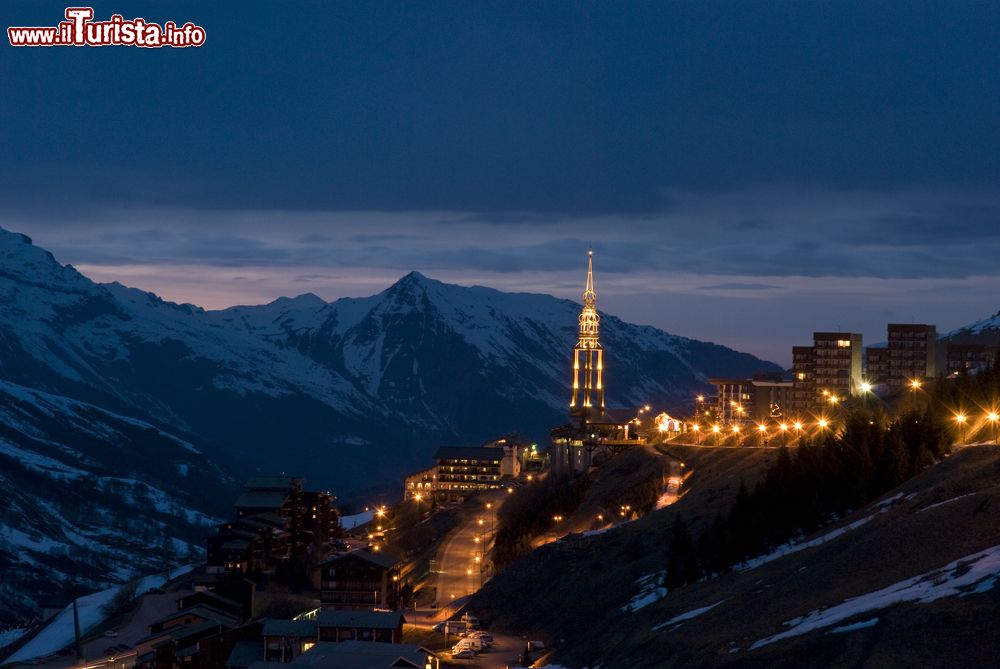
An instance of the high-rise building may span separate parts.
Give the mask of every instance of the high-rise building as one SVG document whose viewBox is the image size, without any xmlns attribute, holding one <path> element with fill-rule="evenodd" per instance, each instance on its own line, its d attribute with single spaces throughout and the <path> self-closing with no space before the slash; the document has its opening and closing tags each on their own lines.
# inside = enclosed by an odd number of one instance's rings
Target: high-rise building
<svg viewBox="0 0 1000 669">
<path fill-rule="evenodd" d="M 856 333 L 814 332 L 814 382 L 818 400 L 822 403 L 822 398 L 830 396 L 843 399 L 859 393 L 863 382 L 862 375 L 862 335 Z"/>
<path fill-rule="evenodd" d="M 891 389 L 899 389 L 915 381 L 921 382 L 936 375 L 936 329 L 935 325 L 919 324 L 888 324 L 888 372 L 886 381 Z"/>
<path fill-rule="evenodd" d="M 792 415 L 803 416 L 814 409 L 816 395 L 814 377 L 815 358 L 813 346 L 793 346 L 792 391 L 790 408 Z"/>
<path fill-rule="evenodd" d="M 889 374 L 889 349 L 885 347 L 871 347 L 866 350 L 865 379 L 869 384 L 876 385 L 883 384 L 887 382 Z"/>
</svg>

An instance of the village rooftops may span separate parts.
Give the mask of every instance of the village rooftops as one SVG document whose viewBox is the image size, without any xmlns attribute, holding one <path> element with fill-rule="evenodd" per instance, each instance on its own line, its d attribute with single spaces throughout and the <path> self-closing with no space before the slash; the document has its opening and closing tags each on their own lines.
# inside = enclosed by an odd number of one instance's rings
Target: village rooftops
<svg viewBox="0 0 1000 669">
<path fill-rule="evenodd" d="M 504 449 L 492 447 L 440 447 L 435 454 L 434 458 L 439 461 L 444 460 L 466 460 L 489 461 L 501 462 L 504 457 Z"/>
</svg>

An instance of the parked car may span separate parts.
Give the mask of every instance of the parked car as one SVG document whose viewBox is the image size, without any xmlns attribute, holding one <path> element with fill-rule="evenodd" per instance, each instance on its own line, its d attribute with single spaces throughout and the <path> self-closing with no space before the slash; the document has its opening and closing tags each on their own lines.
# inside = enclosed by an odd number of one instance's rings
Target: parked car
<svg viewBox="0 0 1000 669">
<path fill-rule="evenodd" d="M 481 652 L 486 648 L 486 644 L 481 639 L 469 637 L 460 640 L 454 647 L 456 649 L 462 649 L 467 648 L 477 653 Z"/>
<path fill-rule="evenodd" d="M 491 646 L 494 644 L 494 637 L 487 632 L 481 630 L 470 632 L 470 637 L 477 638 L 481 640 Z"/>
<path fill-rule="evenodd" d="M 451 652 L 452 659 L 471 659 L 475 658 L 475 653 L 470 649 L 465 649 L 457 650 L 453 649 Z"/>
</svg>

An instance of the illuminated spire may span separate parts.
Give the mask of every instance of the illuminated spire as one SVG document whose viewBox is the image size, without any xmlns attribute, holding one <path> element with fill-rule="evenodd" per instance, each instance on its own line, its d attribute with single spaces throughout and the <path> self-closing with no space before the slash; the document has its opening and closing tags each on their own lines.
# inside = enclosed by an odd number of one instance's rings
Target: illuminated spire
<svg viewBox="0 0 1000 669">
<path fill-rule="evenodd" d="M 593 265 L 593 251 L 589 249 L 587 276 L 583 300 L 584 304 L 579 319 L 579 338 L 574 351 L 573 374 L 573 391 L 570 407 L 586 416 L 595 406 L 601 413 L 604 408 L 603 364 L 603 350 L 599 340 L 599 326 L 600 318 L 596 308 L 596 293 L 594 288 Z"/>
<path fill-rule="evenodd" d="M 588 268 L 586 286 L 585 290 L 583 294 L 584 306 L 593 308 L 596 303 L 596 294 L 594 289 L 593 266 L 593 250 L 588 250 Z"/>
</svg>

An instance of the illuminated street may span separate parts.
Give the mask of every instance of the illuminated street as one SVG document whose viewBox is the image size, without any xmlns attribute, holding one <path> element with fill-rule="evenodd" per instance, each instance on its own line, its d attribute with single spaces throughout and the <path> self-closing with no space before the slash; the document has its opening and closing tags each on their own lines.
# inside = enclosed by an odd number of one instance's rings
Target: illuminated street
<svg viewBox="0 0 1000 669">
<path fill-rule="evenodd" d="M 480 569 L 485 563 L 484 556 L 492 545 L 493 538 L 491 532 L 491 512 L 485 508 L 487 503 L 498 505 L 502 502 L 506 494 L 505 489 L 481 495 L 477 498 L 482 504 L 483 512 L 472 516 L 451 535 L 442 553 L 437 582 L 437 595 L 436 602 L 439 607 L 445 607 L 455 600 L 471 594 L 480 588 L 488 573 L 481 573 Z"/>
</svg>

